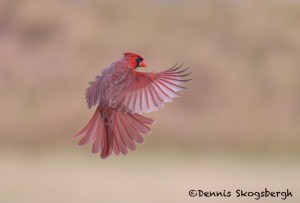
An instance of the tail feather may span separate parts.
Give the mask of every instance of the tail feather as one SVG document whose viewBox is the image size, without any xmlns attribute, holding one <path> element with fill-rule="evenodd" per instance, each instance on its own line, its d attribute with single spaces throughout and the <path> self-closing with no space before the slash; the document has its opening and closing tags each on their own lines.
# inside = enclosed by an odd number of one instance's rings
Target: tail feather
<svg viewBox="0 0 300 203">
<path fill-rule="evenodd" d="M 122 124 L 125 126 L 126 126 L 126 128 L 131 139 L 137 143 L 139 144 L 143 144 L 144 143 L 144 139 L 138 131 L 134 128 L 132 123 L 131 123 L 126 119 L 124 115 L 122 115 L 120 116 Z"/>
<path fill-rule="evenodd" d="M 120 150 L 118 144 L 117 146 L 116 140 L 113 140 L 113 153 L 118 156 L 120 154 Z"/>
<path fill-rule="evenodd" d="M 101 136 L 97 136 L 105 133 L 105 127 L 103 121 L 102 123 L 100 118 L 99 120 L 98 118 L 97 125 L 99 125 L 98 131 L 97 134 L 95 134 L 96 139 L 95 140 L 92 147 L 92 153 L 94 154 L 99 153 L 103 142 L 103 140 L 101 138 Z"/>
<path fill-rule="evenodd" d="M 142 116 L 139 114 L 133 114 L 132 116 L 136 118 L 138 120 L 144 124 L 149 125 L 151 125 L 155 123 L 156 122 L 152 119 Z"/>
<path fill-rule="evenodd" d="M 145 134 L 149 134 L 151 133 L 151 129 L 136 118 L 132 115 L 127 115 L 129 116 L 125 116 L 125 117 L 129 123 L 131 123 L 134 128 L 139 132 Z"/>
<path fill-rule="evenodd" d="M 116 119 L 114 127 L 115 132 L 114 137 L 115 135 L 115 139 L 114 139 L 117 143 L 119 147 L 121 153 L 125 155 L 128 153 L 127 147 L 125 141 L 124 143 L 123 136 L 125 135 L 122 135 L 118 126 L 116 122 L 118 121 Z"/>
<path fill-rule="evenodd" d="M 151 129 L 146 125 L 150 125 L 154 123 L 154 120 L 144 117 L 138 114 L 128 114 L 113 110 L 115 112 L 111 114 L 113 122 L 109 124 L 105 123 L 101 113 L 101 109 L 98 107 L 93 116 L 86 126 L 72 138 L 81 137 L 80 141 L 78 142 L 78 146 L 83 146 L 93 142 L 92 153 L 100 153 L 100 158 L 105 159 L 113 153 L 118 156 L 121 153 L 125 155 L 127 154 L 129 150 L 136 150 L 136 143 L 141 144 L 145 141 L 142 134 L 147 134 L 151 133 Z"/>
<path fill-rule="evenodd" d="M 136 146 L 133 140 L 130 136 L 127 130 L 126 131 L 126 127 L 124 126 L 122 121 L 121 120 L 119 115 L 117 113 L 116 115 L 116 124 L 119 130 L 119 132 L 122 136 L 123 134 L 123 141 L 126 146 L 131 150 L 134 151 L 136 148 Z"/>
<path fill-rule="evenodd" d="M 97 109 L 92 117 L 86 126 L 74 136 L 72 137 L 73 139 L 78 137 L 81 136 L 79 137 L 84 137 L 87 132 L 93 125 L 96 119 L 96 117 L 97 117 L 99 113 L 98 109 Z"/>
<path fill-rule="evenodd" d="M 96 137 L 96 136 L 98 133 L 99 126 L 97 120 L 98 122 L 97 116 L 92 123 L 91 127 L 88 129 L 87 130 L 85 134 L 81 140 L 79 141 L 78 146 L 83 146 L 89 144 L 91 142 L 95 141 Z"/>
<path fill-rule="evenodd" d="M 112 129 L 111 130 L 110 126 L 105 126 L 105 133 L 101 135 L 101 134 L 96 135 L 102 137 L 103 141 L 102 149 L 101 152 L 100 156 L 103 160 L 104 159 L 111 155 L 112 154 L 113 146 L 113 141 L 114 135 Z"/>
</svg>

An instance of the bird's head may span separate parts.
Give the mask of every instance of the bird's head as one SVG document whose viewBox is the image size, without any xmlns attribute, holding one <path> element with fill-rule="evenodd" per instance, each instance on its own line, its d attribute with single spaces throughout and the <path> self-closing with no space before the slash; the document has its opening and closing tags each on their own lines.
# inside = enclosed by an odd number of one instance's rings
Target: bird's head
<svg viewBox="0 0 300 203">
<path fill-rule="evenodd" d="M 124 57 L 130 65 L 131 68 L 134 69 L 138 68 L 139 67 L 147 67 L 147 65 L 143 58 L 139 55 L 135 53 L 130 52 L 126 52 L 125 54 L 124 52 Z"/>
</svg>

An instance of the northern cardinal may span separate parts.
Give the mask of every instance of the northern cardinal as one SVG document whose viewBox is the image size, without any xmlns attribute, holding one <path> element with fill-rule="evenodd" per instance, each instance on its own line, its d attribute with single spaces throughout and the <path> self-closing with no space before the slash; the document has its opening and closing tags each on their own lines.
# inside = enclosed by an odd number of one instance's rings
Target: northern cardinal
<svg viewBox="0 0 300 203">
<path fill-rule="evenodd" d="M 97 76 L 95 81 L 91 82 L 85 93 L 88 107 L 97 106 L 96 111 L 86 126 L 72 138 L 82 137 L 77 146 L 83 146 L 93 142 L 92 153 L 101 153 L 100 157 L 104 159 L 111 155 L 113 151 L 117 156 L 121 153 L 125 155 L 128 153 L 128 149 L 132 150 L 136 150 L 136 143 L 142 144 L 144 140 L 141 134 L 151 134 L 151 129 L 147 126 L 154 123 L 154 120 L 142 116 L 141 113 L 155 111 L 164 105 L 164 102 L 171 102 L 172 98 L 180 96 L 176 92 L 186 89 L 179 84 L 191 80 L 184 78 L 191 73 L 184 73 L 188 69 L 180 70 L 181 66 L 176 65 L 169 69 L 161 72 L 152 72 L 146 73 L 135 71 L 139 67 L 146 67 L 147 65 L 144 59 L 139 55 L 135 53 L 127 52 L 124 56 L 107 67 L 101 74 Z"/>
</svg>

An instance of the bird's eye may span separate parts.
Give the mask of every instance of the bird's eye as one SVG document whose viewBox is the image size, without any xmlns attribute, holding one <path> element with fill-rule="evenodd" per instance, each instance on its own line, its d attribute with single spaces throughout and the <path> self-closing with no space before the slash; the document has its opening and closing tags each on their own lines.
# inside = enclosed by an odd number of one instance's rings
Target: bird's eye
<svg viewBox="0 0 300 203">
<path fill-rule="evenodd" d="M 138 57 L 136 60 L 137 63 L 141 62 L 142 60 L 143 62 L 143 58 Z"/>
</svg>

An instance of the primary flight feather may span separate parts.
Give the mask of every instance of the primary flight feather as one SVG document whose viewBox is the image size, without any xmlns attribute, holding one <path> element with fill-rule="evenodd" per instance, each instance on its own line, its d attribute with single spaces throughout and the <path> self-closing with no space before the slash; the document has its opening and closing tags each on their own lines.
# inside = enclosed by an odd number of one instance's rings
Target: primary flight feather
<svg viewBox="0 0 300 203">
<path fill-rule="evenodd" d="M 123 57 L 113 63 L 102 72 L 102 74 L 97 76 L 95 81 L 90 84 L 86 91 L 86 99 L 88 107 L 97 106 L 96 111 L 86 126 L 72 138 L 81 137 L 78 146 L 83 146 L 93 142 L 92 153 L 100 153 L 101 158 L 105 159 L 113 153 L 117 155 L 128 153 L 128 149 L 132 150 L 136 150 L 136 143 L 142 144 L 144 141 L 142 134 L 150 134 L 151 130 L 148 126 L 154 123 L 154 120 L 145 117 L 139 114 L 147 112 L 154 111 L 163 106 L 164 102 L 170 102 L 175 97 L 180 96 L 176 93 L 187 88 L 180 86 L 182 83 L 191 80 L 184 78 L 190 74 L 184 72 L 189 68 L 181 70 L 181 65 L 177 67 L 175 66 L 167 70 L 158 73 L 152 72 L 146 73 L 135 71 L 139 67 L 146 67 L 147 65 L 144 59 L 136 53 L 126 52 Z"/>
</svg>

